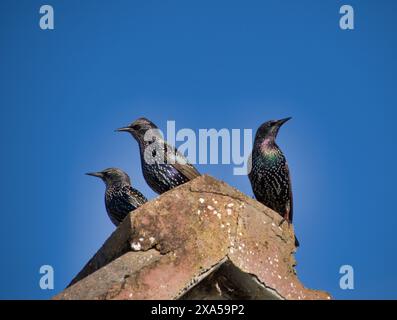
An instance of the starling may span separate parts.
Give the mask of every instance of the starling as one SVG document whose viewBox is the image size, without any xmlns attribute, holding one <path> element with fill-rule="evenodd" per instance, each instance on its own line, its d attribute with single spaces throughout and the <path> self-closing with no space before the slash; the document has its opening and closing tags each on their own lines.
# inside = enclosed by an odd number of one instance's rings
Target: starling
<svg viewBox="0 0 397 320">
<path fill-rule="evenodd" d="M 122 132 L 129 132 L 138 142 L 140 150 L 141 164 L 143 175 L 147 183 L 156 193 L 161 194 L 189 181 L 201 175 L 193 165 L 189 164 L 185 157 L 173 147 L 168 144 L 164 140 L 155 124 L 145 118 L 141 118 L 131 123 L 129 126 L 116 130 Z"/>
<path fill-rule="evenodd" d="M 257 200 L 280 214 L 285 220 L 291 223 L 293 218 L 293 202 L 289 169 L 285 157 L 275 141 L 280 127 L 291 118 L 287 118 L 276 121 L 269 121 L 261 125 L 256 134 L 253 150 L 251 156 L 252 166 L 249 173 L 249 177 L 254 194 Z"/>
<path fill-rule="evenodd" d="M 116 227 L 118 226 L 128 214 L 147 202 L 147 199 L 137 190 L 131 187 L 131 184 L 129 176 L 121 170 L 116 168 L 110 168 L 102 171 L 101 172 L 87 173 L 88 175 L 100 178 L 103 180 L 106 186 L 105 197 L 105 206 L 110 219 Z"/>
</svg>

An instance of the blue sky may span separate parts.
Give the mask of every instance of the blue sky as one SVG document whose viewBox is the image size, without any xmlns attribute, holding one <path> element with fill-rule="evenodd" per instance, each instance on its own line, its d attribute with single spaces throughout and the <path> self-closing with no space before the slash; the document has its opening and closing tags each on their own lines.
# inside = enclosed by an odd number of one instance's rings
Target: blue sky
<svg viewBox="0 0 397 320">
<path fill-rule="evenodd" d="M 135 186 L 150 198 L 155 196 L 145 183 L 141 174 L 137 145 L 129 136 L 112 131 L 143 115 L 165 129 L 167 120 L 175 120 L 177 128 L 256 129 L 263 121 L 289 116 L 294 117 L 280 132 L 278 142 L 288 158 L 292 176 L 295 205 L 295 227 L 301 246 L 297 254 L 298 274 L 306 286 L 329 291 L 336 298 L 397 298 L 396 251 L 395 229 L 397 222 L 394 202 L 396 150 L 395 143 L 397 47 L 395 34 L 397 1 L 348 1 L 355 9 L 355 31 L 342 31 L 339 27 L 339 8 L 346 2 L 309 0 L 225 1 L 149 1 L 66 1 L 6 0 L 0 2 L 0 127 L 2 183 L 1 187 L 2 219 L 0 237 L 2 256 L 0 267 L 0 298 L 25 298 L 46 299 L 61 291 L 102 244 L 114 229 L 105 212 L 103 201 L 104 186 L 100 181 L 84 176 L 85 172 L 116 166 L 128 171 Z M 233 176 L 232 165 L 199 165 L 199 170 L 223 180 L 252 196 L 248 177 Z M 55 31 L 44 31 L 39 28 L 39 9 L 42 4 L 52 4 L 55 11 Z M 42 291 L 39 286 L 39 267 L 46 263 L 55 268 L 55 291 Z M 339 267 L 346 264 L 353 265 L 355 272 L 355 290 L 344 291 L 339 288 Z"/>
</svg>

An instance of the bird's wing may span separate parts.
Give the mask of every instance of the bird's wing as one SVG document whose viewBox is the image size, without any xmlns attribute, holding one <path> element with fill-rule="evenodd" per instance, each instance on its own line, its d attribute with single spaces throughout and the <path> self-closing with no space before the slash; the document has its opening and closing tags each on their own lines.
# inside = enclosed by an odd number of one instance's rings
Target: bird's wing
<svg viewBox="0 0 397 320">
<path fill-rule="evenodd" d="M 165 143 L 165 147 L 166 161 L 171 163 L 173 167 L 188 179 L 191 180 L 201 175 L 195 167 L 189 163 L 187 159 L 177 150 L 173 147 Z"/>
<path fill-rule="evenodd" d="M 179 163 L 175 163 L 173 166 L 182 174 L 187 178 L 190 180 L 192 180 L 201 175 L 196 168 L 192 165 L 188 163 L 187 163 L 183 165 Z"/>
<path fill-rule="evenodd" d="M 147 200 L 145 196 L 137 190 L 130 186 L 126 186 L 125 189 L 125 194 L 127 197 L 128 198 L 127 201 L 136 208 L 137 208 L 147 202 Z"/>
</svg>

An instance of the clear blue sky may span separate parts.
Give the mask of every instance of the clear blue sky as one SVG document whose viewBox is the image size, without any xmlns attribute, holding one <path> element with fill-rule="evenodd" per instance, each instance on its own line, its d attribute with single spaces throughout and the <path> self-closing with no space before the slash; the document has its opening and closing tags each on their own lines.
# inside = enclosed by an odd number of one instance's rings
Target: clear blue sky
<svg viewBox="0 0 397 320">
<path fill-rule="evenodd" d="M 295 227 L 301 246 L 297 254 L 299 278 L 309 287 L 327 290 L 336 298 L 397 298 L 395 181 L 396 177 L 395 123 L 397 115 L 396 80 L 397 62 L 396 25 L 397 1 L 349 0 L 356 12 L 355 31 L 342 31 L 339 27 L 339 8 L 345 1 L 286 0 L 236 1 L 181 1 L 76 1 L 2 0 L 0 4 L 0 68 L 1 214 L 0 246 L 2 254 L 0 269 L 0 298 L 47 298 L 62 290 L 65 286 L 99 248 L 114 229 L 105 212 L 103 201 L 104 186 L 100 181 L 84 176 L 85 172 L 117 165 L 131 175 L 134 185 L 150 198 L 154 197 L 141 176 L 137 144 L 125 134 L 114 134 L 113 130 L 141 116 L 147 117 L 164 129 L 167 120 L 175 120 L 178 128 L 256 128 L 266 120 L 290 116 L 294 119 L 282 128 L 278 140 L 288 159 L 292 173 L 295 204 Z M 198 170 L 223 180 L 252 196 L 248 178 L 233 176 L 231 165 L 201 165 Z M 355 291 L 342 291 L 339 287 L 339 267 L 346 263 L 355 268 Z M 42 31 L 38 25 L 41 4 L 52 4 L 55 11 L 55 31 Z M 55 268 L 55 291 L 42 291 L 39 287 L 39 266 L 49 264 Z"/>
</svg>

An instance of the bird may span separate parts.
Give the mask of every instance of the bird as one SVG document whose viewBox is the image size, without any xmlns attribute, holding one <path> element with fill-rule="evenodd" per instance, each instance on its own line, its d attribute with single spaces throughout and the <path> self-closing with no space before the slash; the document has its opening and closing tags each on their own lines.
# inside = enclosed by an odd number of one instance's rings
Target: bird
<svg viewBox="0 0 397 320">
<path fill-rule="evenodd" d="M 152 190 L 158 194 L 162 194 L 201 175 L 197 169 L 192 165 L 188 161 L 182 154 L 164 140 L 157 126 L 152 122 L 145 118 L 139 118 L 126 127 L 117 129 L 116 131 L 130 133 L 138 143 L 140 151 L 141 165 L 142 170 L 145 180 Z"/>
<path fill-rule="evenodd" d="M 293 197 L 292 193 L 290 173 L 286 158 L 276 142 L 277 135 L 281 126 L 292 118 L 289 117 L 284 119 L 267 121 L 260 126 L 256 133 L 253 149 L 251 155 L 249 175 L 249 179 L 256 199 L 263 204 L 281 215 L 285 221 L 292 223 L 293 217 Z"/>
<path fill-rule="evenodd" d="M 99 172 L 86 173 L 87 175 L 97 177 L 103 180 L 106 186 L 105 195 L 105 204 L 108 215 L 113 224 L 117 227 L 129 213 L 133 211 L 147 202 L 147 198 L 140 192 L 132 187 L 130 177 L 123 170 L 116 168 L 109 168 Z"/>
</svg>

